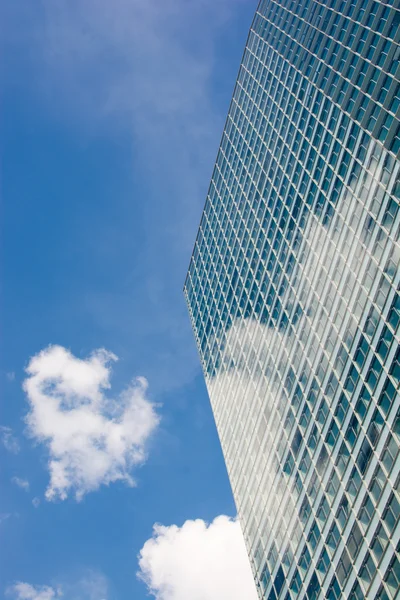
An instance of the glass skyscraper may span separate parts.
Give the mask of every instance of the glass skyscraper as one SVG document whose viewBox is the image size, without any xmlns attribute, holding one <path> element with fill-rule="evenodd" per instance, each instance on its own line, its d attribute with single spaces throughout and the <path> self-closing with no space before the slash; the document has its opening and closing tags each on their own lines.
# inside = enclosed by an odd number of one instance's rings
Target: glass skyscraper
<svg viewBox="0 0 400 600">
<path fill-rule="evenodd" d="M 185 294 L 232 487 L 260 599 L 400 598 L 400 406 L 399 387 L 400 365 L 400 242 L 400 0 L 262 0 L 256 11 L 241 64 L 186 281 Z"/>
</svg>

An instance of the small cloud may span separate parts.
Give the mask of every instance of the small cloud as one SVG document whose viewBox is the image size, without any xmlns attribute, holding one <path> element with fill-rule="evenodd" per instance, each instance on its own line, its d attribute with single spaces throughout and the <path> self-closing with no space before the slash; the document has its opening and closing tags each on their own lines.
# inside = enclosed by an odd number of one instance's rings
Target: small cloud
<svg viewBox="0 0 400 600">
<path fill-rule="evenodd" d="M 133 486 L 135 482 L 132 476 L 132 468 L 146 460 L 146 443 L 158 424 L 159 419 L 154 406 L 146 397 L 147 381 L 141 376 L 116 398 L 110 399 L 103 393 L 110 388 L 111 362 L 118 360 L 115 355 L 103 349 L 95 351 L 86 359 L 77 358 L 62 346 L 50 346 L 31 359 L 26 370 L 28 375 L 23 384 L 30 407 L 26 420 L 29 436 L 46 445 L 49 453 L 49 464 L 50 481 L 46 494 L 47 500 L 64 499 L 73 491 L 78 501 L 87 493 L 119 480 Z"/>
<path fill-rule="evenodd" d="M 11 428 L 6 426 L 0 426 L 0 436 L 1 442 L 8 452 L 16 454 L 20 451 L 20 446 L 17 438 L 14 436 Z"/>
<path fill-rule="evenodd" d="M 108 584 L 106 578 L 100 573 L 88 569 L 82 577 L 73 582 L 65 582 L 55 585 L 34 585 L 24 582 L 18 582 L 7 588 L 6 592 L 8 596 L 14 600 L 57 600 L 62 599 L 87 600 L 107 600 L 108 592 Z"/>
<path fill-rule="evenodd" d="M 30 491 L 29 490 L 30 485 L 28 480 L 20 478 L 16 476 L 14 476 L 11 481 L 17 486 L 26 491 Z"/>
<path fill-rule="evenodd" d="M 200 519 L 186 521 L 182 527 L 155 525 L 153 529 L 153 536 L 144 545 L 139 554 L 139 578 L 145 582 L 151 594 L 158 600 L 205 600 L 257 600 L 257 594 L 239 522 L 226 516 L 218 516 L 210 525 Z"/>
<path fill-rule="evenodd" d="M 37 586 L 31 585 L 27 583 L 22 582 L 18 582 L 7 589 L 7 594 L 16 600 L 52 600 L 57 598 L 61 598 L 62 595 L 60 591 L 48 586 Z"/>
<path fill-rule="evenodd" d="M 11 371 L 12 372 L 7 372 L 6 375 L 6 379 L 7 377 L 8 381 L 13 382 L 15 379 L 15 372 Z"/>
<path fill-rule="evenodd" d="M 34 497 L 32 501 L 32 506 L 33 504 L 34 508 L 38 508 L 38 507 L 40 504 L 40 499 L 38 497 Z"/>
</svg>

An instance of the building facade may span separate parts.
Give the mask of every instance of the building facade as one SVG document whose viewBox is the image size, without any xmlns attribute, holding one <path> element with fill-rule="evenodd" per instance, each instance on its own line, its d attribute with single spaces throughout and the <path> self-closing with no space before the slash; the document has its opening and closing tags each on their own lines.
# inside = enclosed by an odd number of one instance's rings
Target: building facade
<svg viewBox="0 0 400 600">
<path fill-rule="evenodd" d="M 184 289 L 222 447 L 260 598 L 400 599 L 400 497 L 399 493 L 400 405 L 399 387 L 400 365 L 400 242 L 400 2 L 396 0 L 261 0 L 254 17 L 236 83 Z"/>
</svg>

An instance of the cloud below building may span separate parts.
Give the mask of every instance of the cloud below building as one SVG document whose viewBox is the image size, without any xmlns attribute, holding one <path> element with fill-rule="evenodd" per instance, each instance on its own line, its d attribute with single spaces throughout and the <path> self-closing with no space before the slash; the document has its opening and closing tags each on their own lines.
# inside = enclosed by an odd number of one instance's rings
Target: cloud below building
<svg viewBox="0 0 400 600">
<path fill-rule="evenodd" d="M 187 521 L 180 527 L 176 525 L 166 526 L 155 524 L 152 537 L 144 544 L 139 556 L 139 576 L 147 585 L 150 593 L 158 600 L 234 600 L 257 600 L 257 594 L 240 527 L 239 522 L 226 516 L 218 516 L 210 525 L 200 519 Z"/>
</svg>

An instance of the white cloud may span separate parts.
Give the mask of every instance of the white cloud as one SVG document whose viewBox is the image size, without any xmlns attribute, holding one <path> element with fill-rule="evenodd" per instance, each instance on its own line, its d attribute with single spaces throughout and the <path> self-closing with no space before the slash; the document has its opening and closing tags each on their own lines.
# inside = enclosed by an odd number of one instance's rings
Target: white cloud
<svg viewBox="0 0 400 600">
<path fill-rule="evenodd" d="M 38 507 L 40 504 L 40 499 L 38 497 L 34 497 L 32 500 L 32 506 L 33 504 L 34 508 L 38 508 Z"/>
<path fill-rule="evenodd" d="M 108 595 L 108 586 L 106 578 L 100 573 L 88 569 L 83 576 L 79 578 L 74 582 L 65 582 L 55 585 L 34 585 L 24 582 L 18 582 L 7 588 L 7 595 L 14 600 L 102 600 L 106 600 Z"/>
<path fill-rule="evenodd" d="M 0 433 L 1 441 L 6 450 L 12 453 L 17 454 L 20 450 L 20 446 L 17 438 L 14 436 L 11 428 L 6 426 L 0 426 Z"/>
<path fill-rule="evenodd" d="M 28 480 L 14 476 L 11 481 L 17 486 L 26 491 L 30 491 L 29 490 L 30 485 Z"/>
<path fill-rule="evenodd" d="M 239 522 L 226 516 L 219 516 L 210 525 L 200 519 L 186 521 L 182 527 L 155 525 L 152 538 L 146 542 L 140 552 L 139 559 L 140 570 L 138 575 L 147 585 L 149 590 L 157 600 L 237 600 L 257 600 L 257 594 L 250 567 Z"/>
<path fill-rule="evenodd" d="M 49 500 L 58 498 L 64 499 L 73 491 L 78 501 L 88 492 L 96 490 L 100 485 L 122 480 L 131 486 L 135 484 L 131 472 L 134 466 L 143 463 L 146 457 L 145 448 L 147 440 L 160 421 L 154 407 L 146 397 L 147 381 L 139 377 L 115 399 L 108 399 L 104 393 L 110 386 L 111 362 L 118 359 L 115 355 L 103 349 L 97 350 L 86 359 L 77 358 L 61 346 L 50 346 L 31 359 L 26 369 L 28 376 L 23 385 L 31 408 L 26 418 L 29 435 L 39 442 L 45 443 L 49 452 L 49 464 L 50 482 L 45 496 Z"/>
<path fill-rule="evenodd" d="M 61 593 L 51 587 L 47 586 L 34 586 L 27 583 L 21 582 L 17 582 L 17 583 L 7 589 L 8 594 L 17 600 L 52 600 L 57 598 L 61 598 Z"/>
<path fill-rule="evenodd" d="M 13 382 L 15 379 L 15 372 L 11 371 L 6 373 L 6 378 L 7 376 L 8 381 Z"/>
</svg>

